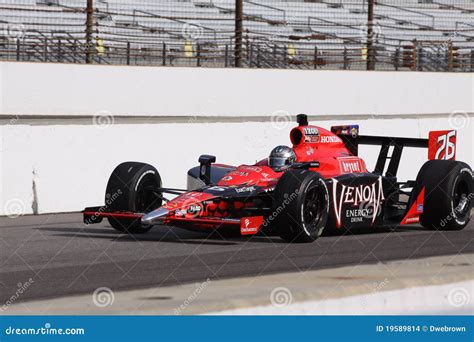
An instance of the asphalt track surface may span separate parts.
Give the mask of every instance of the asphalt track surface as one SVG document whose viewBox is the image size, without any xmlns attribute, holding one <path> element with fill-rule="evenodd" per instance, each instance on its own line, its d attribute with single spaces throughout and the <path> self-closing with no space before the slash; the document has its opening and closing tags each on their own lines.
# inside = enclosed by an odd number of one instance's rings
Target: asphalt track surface
<svg viewBox="0 0 474 342">
<path fill-rule="evenodd" d="M 472 221 L 463 231 L 438 232 L 415 226 L 400 228 L 393 231 L 363 231 L 356 234 L 331 234 L 322 237 L 312 244 L 288 244 L 278 238 L 225 236 L 188 232 L 177 228 L 157 227 L 145 235 L 132 236 L 118 234 L 104 222 L 99 225 L 86 226 L 81 224 L 81 214 L 59 214 L 0 219 L 0 306 L 15 294 L 19 287 L 32 279 L 31 285 L 15 300 L 22 301 L 90 293 L 103 286 L 118 290 L 165 286 L 216 279 L 286 272 L 297 272 L 342 266 L 376 263 L 433 256 L 474 253 L 474 225 Z"/>
</svg>

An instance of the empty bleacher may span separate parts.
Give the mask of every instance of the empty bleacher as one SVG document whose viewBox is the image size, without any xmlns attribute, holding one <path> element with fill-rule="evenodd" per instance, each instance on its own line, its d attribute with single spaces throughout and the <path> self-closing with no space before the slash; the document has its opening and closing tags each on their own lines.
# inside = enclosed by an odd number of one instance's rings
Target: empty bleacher
<svg viewBox="0 0 474 342">
<path fill-rule="evenodd" d="M 93 62 L 113 64 L 229 66 L 233 63 L 235 37 L 235 0 L 94 0 L 92 21 L 87 25 L 86 0 L 0 0 L 0 20 L 4 33 L 0 41 L 0 59 L 84 63 L 87 52 L 93 53 Z M 364 69 L 368 57 L 367 44 L 367 0 L 324 0 L 316 1 L 252 0 L 244 1 L 243 20 L 243 60 L 246 67 Z M 447 0 L 378 0 L 375 6 L 372 41 L 376 68 L 391 70 L 472 71 L 474 60 L 474 0 L 451 1 Z"/>
</svg>

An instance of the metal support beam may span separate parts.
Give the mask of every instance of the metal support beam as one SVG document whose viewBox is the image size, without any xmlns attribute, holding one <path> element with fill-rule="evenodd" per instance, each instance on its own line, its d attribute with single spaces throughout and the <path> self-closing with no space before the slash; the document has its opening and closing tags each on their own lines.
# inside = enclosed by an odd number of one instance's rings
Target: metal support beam
<svg viewBox="0 0 474 342">
<path fill-rule="evenodd" d="M 234 52 L 235 56 L 235 67 L 242 67 L 242 46 L 243 24 L 243 0 L 236 0 L 235 7 L 235 48 Z"/>
<path fill-rule="evenodd" d="M 94 55 L 92 40 L 93 42 L 93 24 L 94 26 L 93 17 L 93 0 L 87 0 L 86 17 L 86 63 L 90 65 L 93 61 L 93 53 Z"/>
<path fill-rule="evenodd" d="M 368 8 L 367 31 L 367 70 L 375 70 L 375 54 L 373 41 L 374 35 L 374 27 L 373 29 L 374 21 L 374 10 L 375 0 L 368 0 Z"/>
<path fill-rule="evenodd" d="M 403 149 L 403 145 L 394 145 L 394 148 L 392 154 L 390 158 L 390 162 L 386 173 L 386 177 L 396 177 L 401 158 L 402 153 Z"/>
</svg>

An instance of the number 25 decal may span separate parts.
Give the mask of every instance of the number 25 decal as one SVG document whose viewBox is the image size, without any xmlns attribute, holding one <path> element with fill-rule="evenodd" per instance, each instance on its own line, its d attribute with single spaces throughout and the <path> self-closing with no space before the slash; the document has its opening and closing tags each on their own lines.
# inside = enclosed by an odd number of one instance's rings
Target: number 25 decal
<svg viewBox="0 0 474 342">
<path fill-rule="evenodd" d="M 456 155 L 456 133 L 455 129 L 450 131 L 433 131 L 429 133 L 429 145 L 428 158 L 431 160 L 435 159 L 446 160 L 454 160 Z"/>
</svg>

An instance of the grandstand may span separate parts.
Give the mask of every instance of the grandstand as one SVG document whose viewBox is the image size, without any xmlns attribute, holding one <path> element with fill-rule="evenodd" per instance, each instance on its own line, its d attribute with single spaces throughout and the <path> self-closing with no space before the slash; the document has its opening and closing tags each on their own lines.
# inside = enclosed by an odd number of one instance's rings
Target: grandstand
<svg viewBox="0 0 474 342">
<path fill-rule="evenodd" d="M 294 0 L 243 1 L 242 26 L 242 63 L 244 67 L 283 68 L 366 69 L 368 59 L 373 58 L 374 68 L 380 70 L 460 71 L 469 72 L 474 71 L 474 0 L 377 0 L 374 6 L 373 25 L 368 24 L 368 0 L 314 0 L 310 1 Z M 88 0 L 71 0 L 0 0 L 1 23 L 4 33 L 0 39 L 0 59 L 25 61 L 120 64 L 227 67 L 234 65 L 236 37 L 236 0 Z M 373 34 L 367 34 L 369 25 Z"/>
</svg>

